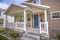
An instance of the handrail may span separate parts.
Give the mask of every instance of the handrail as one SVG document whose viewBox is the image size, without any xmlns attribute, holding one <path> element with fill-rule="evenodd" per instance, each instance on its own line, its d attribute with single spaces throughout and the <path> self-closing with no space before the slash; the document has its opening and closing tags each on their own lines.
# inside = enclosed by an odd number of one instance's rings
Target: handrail
<svg viewBox="0 0 60 40">
<path fill-rule="evenodd" d="M 20 29 L 24 29 L 24 22 L 7 22 L 7 27 L 12 28 Z"/>
<path fill-rule="evenodd" d="M 47 33 L 48 35 L 48 22 L 40 22 L 40 33 Z"/>
</svg>

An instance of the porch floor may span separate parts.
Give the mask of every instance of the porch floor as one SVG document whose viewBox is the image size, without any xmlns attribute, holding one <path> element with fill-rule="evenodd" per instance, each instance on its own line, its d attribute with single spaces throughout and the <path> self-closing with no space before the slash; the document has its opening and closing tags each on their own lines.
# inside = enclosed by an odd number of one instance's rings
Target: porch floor
<svg viewBox="0 0 60 40">
<path fill-rule="evenodd" d="M 31 32 L 36 33 L 40 33 L 40 29 L 39 28 L 27 27 L 26 33 L 27 32 Z"/>
</svg>

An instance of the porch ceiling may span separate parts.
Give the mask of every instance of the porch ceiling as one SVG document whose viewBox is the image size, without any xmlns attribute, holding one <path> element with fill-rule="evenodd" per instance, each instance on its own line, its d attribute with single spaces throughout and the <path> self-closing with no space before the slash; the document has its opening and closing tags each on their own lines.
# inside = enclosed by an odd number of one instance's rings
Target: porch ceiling
<svg viewBox="0 0 60 40">
<path fill-rule="evenodd" d="M 20 5 L 11 4 L 4 14 L 10 15 L 14 15 L 12 14 L 16 13 L 14 14 L 19 13 L 24 11 L 24 10 L 27 6 L 22 5 L 18 6 Z"/>
</svg>

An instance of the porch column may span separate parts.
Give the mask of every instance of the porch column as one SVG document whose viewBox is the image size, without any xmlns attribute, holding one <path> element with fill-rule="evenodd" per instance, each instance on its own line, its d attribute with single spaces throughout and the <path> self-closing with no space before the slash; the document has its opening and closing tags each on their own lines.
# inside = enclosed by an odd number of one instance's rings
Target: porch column
<svg viewBox="0 0 60 40">
<path fill-rule="evenodd" d="M 4 20 L 3 25 L 4 23 L 4 29 L 6 26 L 6 15 L 4 15 Z"/>
<path fill-rule="evenodd" d="M 46 9 L 44 10 L 45 22 L 47 22 L 47 10 Z"/>
<path fill-rule="evenodd" d="M 7 27 L 7 13 L 4 18 L 4 26 Z"/>
<path fill-rule="evenodd" d="M 7 26 L 7 14 L 6 16 L 6 28 Z"/>
<path fill-rule="evenodd" d="M 24 31 L 26 31 L 26 10 L 24 8 Z"/>
<path fill-rule="evenodd" d="M 45 8 L 44 12 L 45 20 L 46 31 L 47 29 L 46 33 L 47 31 L 47 36 L 48 34 L 48 27 L 47 16 L 47 10 Z"/>
</svg>

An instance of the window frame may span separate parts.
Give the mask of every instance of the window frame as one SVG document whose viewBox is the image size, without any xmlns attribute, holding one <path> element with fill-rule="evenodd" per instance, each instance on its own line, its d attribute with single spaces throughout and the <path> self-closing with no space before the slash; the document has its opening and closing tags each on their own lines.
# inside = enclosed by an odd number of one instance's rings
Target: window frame
<svg viewBox="0 0 60 40">
<path fill-rule="evenodd" d="M 24 22 L 24 15 L 20 16 L 15 16 L 14 18 L 14 22 Z"/>
<path fill-rule="evenodd" d="M 60 19 L 60 18 L 54 18 L 52 17 L 52 13 L 54 13 L 59 12 L 60 14 L 60 11 L 55 11 L 51 12 L 51 19 Z"/>
</svg>

